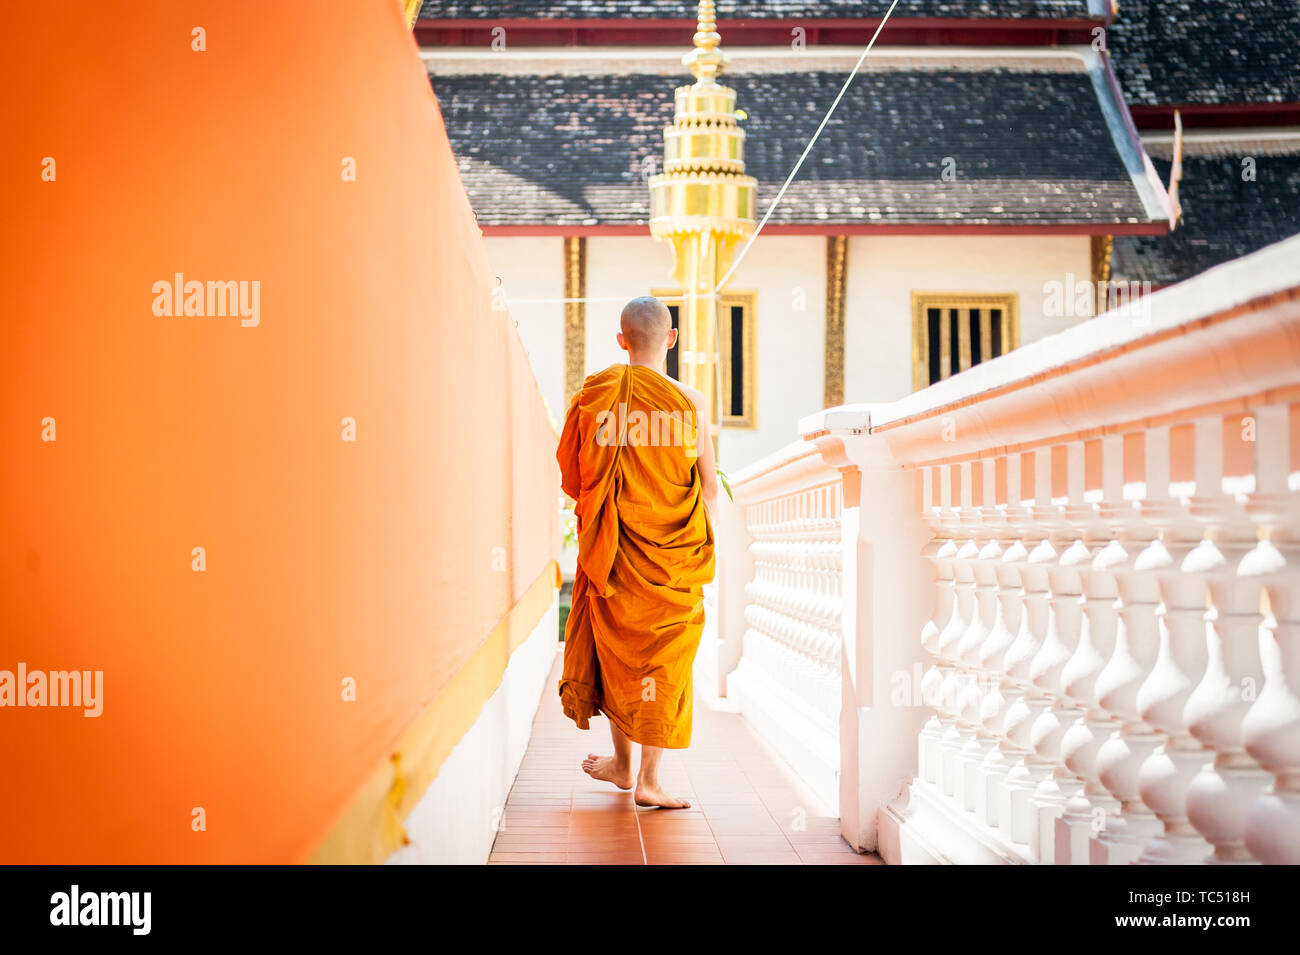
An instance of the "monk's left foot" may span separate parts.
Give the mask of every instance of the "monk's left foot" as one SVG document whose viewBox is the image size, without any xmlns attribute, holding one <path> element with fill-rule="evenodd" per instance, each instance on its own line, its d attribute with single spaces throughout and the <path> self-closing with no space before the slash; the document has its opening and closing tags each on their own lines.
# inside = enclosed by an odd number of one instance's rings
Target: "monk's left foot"
<svg viewBox="0 0 1300 955">
<path fill-rule="evenodd" d="M 613 784 L 620 789 L 627 790 L 633 787 L 634 777 L 630 764 L 625 764 L 620 766 L 614 757 L 600 757 L 590 753 L 582 763 L 584 772 L 596 779 L 609 782 Z"/>
<path fill-rule="evenodd" d="M 690 808 L 690 803 L 666 793 L 657 784 L 653 785 L 638 780 L 634 796 L 634 802 L 640 808 L 686 809 Z"/>
</svg>

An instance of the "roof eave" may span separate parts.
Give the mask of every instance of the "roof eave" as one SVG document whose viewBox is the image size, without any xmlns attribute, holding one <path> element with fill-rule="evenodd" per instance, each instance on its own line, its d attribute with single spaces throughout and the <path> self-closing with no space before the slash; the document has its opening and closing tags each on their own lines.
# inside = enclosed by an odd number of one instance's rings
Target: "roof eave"
<svg viewBox="0 0 1300 955">
<path fill-rule="evenodd" d="M 694 19 L 620 19 L 459 18 L 418 20 L 413 31 L 421 46 L 487 46 L 497 28 L 503 28 L 512 45 L 616 45 L 647 44 L 678 46 L 696 29 Z M 938 18 L 934 17 L 892 18 L 877 42 L 882 46 L 909 44 L 949 45 L 956 43 L 1054 46 L 1091 41 L 1095 28 L 1108 26 L 1110 20 L 1099 14 L 1094 18 Z M 881 17 L 856 18 L 759 18 L 718 20 L 728 46 L 770 45 L 778 34 L 788 40 L 792 30 L 801 29 L 808 44 L 866 41 L 881 23 Z"/>
<path fill-rule="evenodd" d="M 965 235 L 1000 236 L 1031 235 L 1037 236 L 1163 235 L 1168 232 L 1168 222 L 1132 223 L 1124 222 L 1044 223 L 891 222 L 887 223 L 845 222 L 820 222 L 770 224 L 764 228 L 764 234 L 793 236 L 848 235 L 892 236 L 921 235 L 942 236 Z M 479 225 L 483 235 L 491 237 L 527 236 L 650 236 L 647 223 L 567 224 L 557 223 L 501 223 Z"/>
<path fill-rule="evenodd" d="M 1170 200 L 1166 189 L 1147 154 L 1114 72 L 1108 55 L 1086 47 L 1082 52 L 1106 123 L 1114 144 L 1153 225 L 1161 225 L 1162 229 L 1151 234 L 1162 234 L 1168 231 L 1172 220 Z"/>
</svg>

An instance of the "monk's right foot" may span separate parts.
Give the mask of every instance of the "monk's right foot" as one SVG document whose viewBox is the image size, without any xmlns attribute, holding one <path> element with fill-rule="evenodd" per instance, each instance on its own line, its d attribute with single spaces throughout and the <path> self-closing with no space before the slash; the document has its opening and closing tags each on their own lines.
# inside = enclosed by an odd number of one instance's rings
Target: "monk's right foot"
<svg viewBox="0 0 1300 955">
<path fill-rule="evenodd" d="M 613 757 L 602 757 L 590 754 L 581 764 L 584 772 L 596 779 L 608 782 L 623 790 L 632 789 L 635 779 L 630 764 L 619 765 Z"/>
<path fill-rule="evenodd" d="M 686 809 L 690 808 L 690 803 L 666 793 L 656 784 L 650 784 L 643 781 L 638 781 L 634 795 L 634 802 L 640 808 Z"/>
</svg>

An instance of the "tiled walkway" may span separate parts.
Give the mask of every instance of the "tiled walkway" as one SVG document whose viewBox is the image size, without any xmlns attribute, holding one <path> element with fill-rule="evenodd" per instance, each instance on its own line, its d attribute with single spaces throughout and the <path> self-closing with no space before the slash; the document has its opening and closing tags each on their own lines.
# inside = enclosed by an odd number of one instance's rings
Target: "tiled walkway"
<svg viewBox="0 0 1300 955">
<path fill-rule="evenodd" d="M 588 752 L 611 753 L 606 719 L 593 720 L 591 732 L 580 731 L 562 713 L 555 689 L 560 673 L 559 655 L 537 713 L 529 747 L 509 797 L 502 825 L 489 860 L 495 864 L 880 864 L 877 856 L 855 854 L 839 835 L 839 824 L 788 768 L 756 735 L 740 715 L 713 710 L 697 698 L 691 748 L 665 753 L 660 776 L 667 790 L 692 802 L 690 810 L 635 810 L 632 795 L 584 775 L 579 763 Z"/>
</svg>

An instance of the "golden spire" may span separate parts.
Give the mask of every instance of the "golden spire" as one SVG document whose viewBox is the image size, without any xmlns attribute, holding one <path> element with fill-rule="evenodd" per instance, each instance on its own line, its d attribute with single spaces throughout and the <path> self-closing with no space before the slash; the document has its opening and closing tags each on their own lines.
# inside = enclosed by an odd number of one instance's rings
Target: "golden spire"
<svg viewBox="0 0 1300 955">
<path fill-rule="evenodd" d="M 692 50 L 681 58 L 697 82 L 675 89 L 673 125 L 664 130 L 664 171 L 649 181 L 651 205 L 650 232 L 655 239 L 669 243 L 674 253 L 673 276 L 684 294 L 679 317 L 679 374 L 682 382 L 704 393 L 715 446 L 720 419 L 718 291 L 739 244 L 755 232 L 756 180 L 745 174 L 744 151 L 745 134 L 736 121 L 744 116 L 736 107 L 736 91 L 716 81 L 725 64 L 712 0 L 700 0 Z"/>
<path fill-rule="evenodd" d="M 664 173 L 651 179 L 651 234 L 664 240 L 681 231 L 697 232 L 702 229 L 735 239 L 746 237 L 753 229 L 755 179 L 746 176 L 743 151 L 745 135 L 736 121 L 745 115 L 736 108 L 736 91 L 716 81 L 727 60 L 721 49 L 713 0 L 699 0 L 694 48 L 681 59 L 696 78 L 696 83 L 675 89 L 674 124 L 664 130 Z"/>
<path fill-rule="evenodd" d="M 717 32 L 715 6 L 712 0 L 699 0 L 697 16 L 697 31 L 693 38 L 695 49 L 684 56 L 682 61 L 697 79 L 697 85 L 713 84 L 725 65 L 726 57 L 718 48 L 721 43 L 721 35 Z"/>
</svg>

